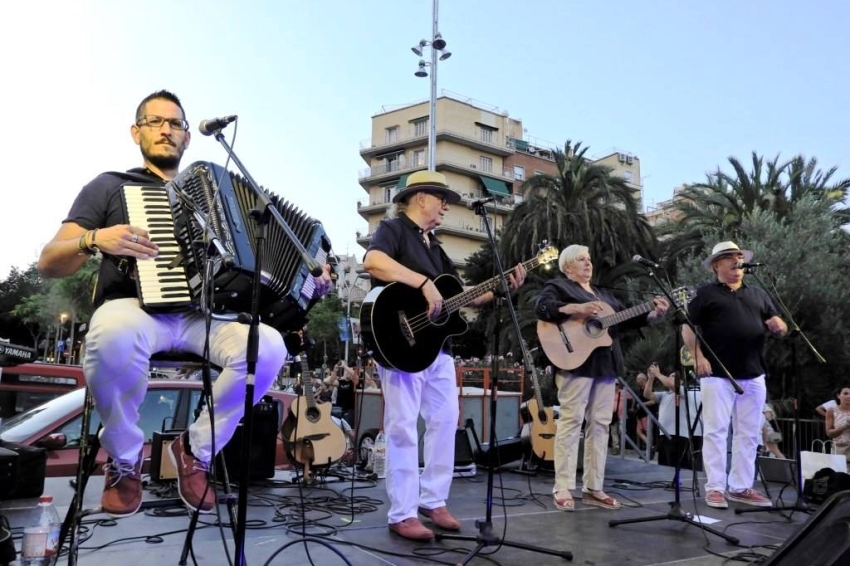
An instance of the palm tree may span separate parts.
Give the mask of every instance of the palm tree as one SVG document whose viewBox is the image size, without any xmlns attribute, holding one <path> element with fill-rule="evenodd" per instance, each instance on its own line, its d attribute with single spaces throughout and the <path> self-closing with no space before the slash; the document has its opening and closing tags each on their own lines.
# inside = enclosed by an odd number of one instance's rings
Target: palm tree
<svg viewBox="0 0 850 566">
<path fill-rule="evenodd" d="M 510 264 L 534 252 L 539 241 L 546 239 L 559 246 L 580 243 L 589 247 L 599 272 L 603 272 L 626 261 L 635 253 L 650 255 L 655 251 L 655 238 L 645 218 L 640 214 L 638 200 L 624 179 L 612 175 L 609 167 L 591 162 L 585 155 L 588 149 L 567 140 L 563 151 L 555 150 L 554 157 L 558 172 L 556 175 L 534 175 L 521 186 L 527 200 L 516 207 L 506 223 L 502 239 L 502 248 Z"/>
</svg>

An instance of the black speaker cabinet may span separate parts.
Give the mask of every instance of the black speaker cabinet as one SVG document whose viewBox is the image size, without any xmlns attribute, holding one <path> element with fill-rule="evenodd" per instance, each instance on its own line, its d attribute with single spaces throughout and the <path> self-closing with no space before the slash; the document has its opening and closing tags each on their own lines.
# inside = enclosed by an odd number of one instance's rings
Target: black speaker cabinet
<svg viewBox="0 0 850 566">
<path fill-rule="evenodd" d="M 249 479 L 255 480 L 272 478 L 275 474 L 275 460 L 276 442 L 278 430 L 278 416 L 276 403 L 263 401 L 254 406 L 253 412 L 252 435 L 250 451 L 250 464 Z M 241 476 L 241 456 L 243 437 L 243 424 L 241 420 L 233 436 L 223 450 L 224 457 L 230 481 L 236 484 Z"/>
<path fill-rule="evenodd" d="M 0 500 L 34 498 L 42 495 L 44 487 L 46 467 L 46 452 L 43 448 L 30 447 L 15 443 L 0 441 Z"/>
<path fill-rule="evenodd" d="M 455 444 L 455 452 L 454 467 L 464 467 L 475 463 L 475 456 L 467 427 L 460 427 L 456 429 Z M 420 468 L 424 467 L 424 435 L 419 438 L 419 464 Z"/>
<path fill-rule="evenodd" d="M 850 564 L 850 491 L 841 491 L 830 497 L 810 519 L 802 526 L 801 530 L 789 538 L 762 566 L 845 566 Z"/>
</svg>

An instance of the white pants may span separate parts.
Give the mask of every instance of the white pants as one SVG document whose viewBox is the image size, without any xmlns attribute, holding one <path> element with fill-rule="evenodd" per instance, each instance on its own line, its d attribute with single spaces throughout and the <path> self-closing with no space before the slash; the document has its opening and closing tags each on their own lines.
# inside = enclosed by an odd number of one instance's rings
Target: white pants
<svg viewBox="0 0 850 566">
<path fill-rule="evenodd" d="M 707 479 L 704 487 L 706 492 L 731 490 L 736 492 L 752 488 L 755 475 L 755 460 L 761 434 L 762 409 L 766 398 L 765 380 L 763 375 L 757 378 L 737 380 L 743 390 L 742 394 L 736 394 L 729 379 L 719 377 L 705 377 L 700 380 L 703 409 L 703 461 Z M 730 421 L 733 429 L 732 459 L 727 483 L 727 445 Z"/>
<path fill-rule="evenodd" d="M 163 314 L 152 315 L 143 311 L 134 297 L 107 301 L 94 312 L 86 339 L 85 375 L 103 424 L 100 440 L 105 450 L 114 460 L 135 464 L 145 439 L 144 433 L 138 426 L 139 408 L 146 395 L 150 358 L 153 353 L 174 350 L 202 355 L 206 332 L 204 317 L 199 313 Z M 220 451 L 232 436 L 244 412 L 248 325 L 212 320 L 210 334 L 210 362 L 223 369 L 213 385 L 213 405 L 215 420 L 215 449 Z M 279 332 L 265 325 L 259 325 L 259 348 L 255 379 L 254 403 L 258 402 L 271 386 L 286 357 L 286 350 Z M 208 463 L 212 458 L 212 438 L 208 407 L 189 429 L 191 447 L 196 458 Z"/>
<path fill-rule="evenodd" d="M 386 487 L 389 499 L 388 523 L 392 524 L 417 516 L 418 506 L 430 509 L 445 506 L 449 493 L 454 469 L 455 439 L 459 415 L 458 392 L 453 358 L 441 352 L 433 364 L 424 371 L 410 374 L 378 366 L 384 398 L 384 429 L 387 440 L 387 468 Z M 419 474 L 417 421 L 420 412 L 425 423 L 424 448 L 424 471 Z"/>
<path fill-rule="evenodd" d="M 592 378 L 575 376 L 565 371 L 557 371 L 556 376 L 560 413 L 556 432 L 554 457 L 555 477 L 554 492 L 575 489 L 579 440 L 583 421 L 587 419 L 584 441 L 583 489 L 595 491 L 603 488 L 609 430 L 609 426 L 613 417 L 612 407 L 615 393 L 615 378 Z"/>
</svg>

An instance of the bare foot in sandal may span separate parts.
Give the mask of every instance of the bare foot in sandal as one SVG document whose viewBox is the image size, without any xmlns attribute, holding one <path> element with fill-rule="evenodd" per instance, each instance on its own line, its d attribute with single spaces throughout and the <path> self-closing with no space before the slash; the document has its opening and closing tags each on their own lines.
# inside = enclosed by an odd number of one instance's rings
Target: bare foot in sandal
<svg viewBox="0 0 850 566">
<path fill-rule="evenodd" d="M 586 490 L 582 491 L 583 496 L 582 503 L 586 505 L 601 507 L 601 508 L 615 510 L 620 508 L 621 504 L 616 499 L 606 494 L 601 490 L 594 491 Z"/>
<path fill-rule="evenodd" d="M 575 507 L 572 495 L 569 490 L 562 490 L 558 491 L 553 491 L 553 501 L 556 508 L 560 510 L 569 511 L 573 511 Z"/>
</svg>

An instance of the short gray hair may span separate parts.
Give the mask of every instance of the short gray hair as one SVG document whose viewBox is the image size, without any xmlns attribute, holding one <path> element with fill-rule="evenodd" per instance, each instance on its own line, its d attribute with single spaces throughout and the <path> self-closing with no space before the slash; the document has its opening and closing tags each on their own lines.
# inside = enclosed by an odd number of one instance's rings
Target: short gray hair
<svg viewBox="0 0 850 566">
<path fill-rule="evenodd" d="M 571 263 L 584 253 L 589 253 L 589 248 L 583 245 L 573 244 L 564 249 L 560 254 L 559 259 L 559 267 L 561 270 L 566 263 Z"/>
</svg>

